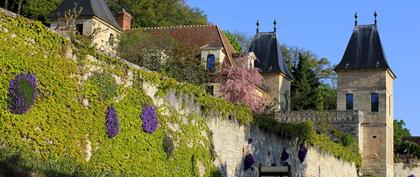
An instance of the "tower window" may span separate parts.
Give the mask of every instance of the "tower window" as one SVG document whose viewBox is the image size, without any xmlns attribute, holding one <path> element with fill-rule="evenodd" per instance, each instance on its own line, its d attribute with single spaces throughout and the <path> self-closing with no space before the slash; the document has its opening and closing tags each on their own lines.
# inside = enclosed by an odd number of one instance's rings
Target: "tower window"
<svg viewBox="0 0 420 177">
<path fill-rule="evenodd" d="M 346 110 L 353 110 L 353 94 L 346 94 Z"/>
<path fill-rule="evenodd" d="M 214 72 L 215 70 L 215 62 L 216 58 L 213 54 L 209 54 L 207 57 L 207 68 L 209 71 Z"/>
<path fill-rule="evenodd" d="M 379 97 L 378 93 L 372 93 L 371 96 L 371 112 L 378 112 L 379 102 Z"/>
<path fill-rule="evenodd" d="M 83 35 L 83 24 L 77 24 L 76 27 L 76 31 L 81 35 Z"/>
</svg>

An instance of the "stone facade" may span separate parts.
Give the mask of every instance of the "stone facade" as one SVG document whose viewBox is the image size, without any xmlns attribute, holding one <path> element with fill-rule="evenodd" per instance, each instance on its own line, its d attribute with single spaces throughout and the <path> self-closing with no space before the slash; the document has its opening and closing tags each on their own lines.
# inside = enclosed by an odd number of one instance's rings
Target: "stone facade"
<svg viewBox="0 0 420 177">
<path fill-rule="evenodd" d="M 291 108 L 290 103 L 290 97 L 291 81 L 289 80 L 281 74 L 277 73 L 265 73 L 264 75 L 263 73 L 264 81 L 264 85 L 268 87 L 268 93 L 266 98 L 269 103 L 271 102 L 275 102 L 279 103 L 279 110 L 284 111 L 282 112 L 289 111 L 290 111 Z"/>
<path fill-rule="evenodd" d="M 420 162 L 416 162 L 418 163 L 414 166 L 413 167 L 409 167 L 409 165 L 402 163 L 395 163 L 394 166 L 394 177 L 408 177 L 410 175 L 416 175 L 416 176 L 420 175 Z"/>
<path fill-rule="evenodd" d="M 107 23 L 100 19 L 95 17 L 91 17 L 93 18 L 80 18 L 76 20 L 76 25 L 82 25 L 82 34 L 86 36 L 92 36 L 93 40 L 92 39 L 93 44 L 97 45 L 97 48 L 102 51 L 116 53 L 115 49 L 118 43 L 118 37 L 121 32 L 120 30 Z M 52 21 L 50 27 L 51 29 L 59 31 L 66 27 L 64 23 L 65 22 L 56 21 Z"/>
<path fill-rule="evenodd" d="M 394 175 L 393 168 L 393 110 L 393 80 L 395 79 L 389 70 L 367 69 L 362 70 L 353 70 L 337 72 L 338 76 L 337 101 L 337 110 L 346 110 L 346 94 L 353 94 L 353 109 L 363 111 L 365 119 L 362 123 L 362 131 L 360 135 L 363 138 L 361 152 L 363 160 L 362 170 L 364 174 L 372 174 L 384 177 L 389 177 Z M 371 94 L 377 93 L 379 97 L 379 108 L 377 112 L 371 110 Z"/>
<path fill-rule="evenodd" d="M 291 156 L 286 162 L 291 165 L 292 177 L 329 177 L 333 176 L 346 177 L 358 177 L 357 169 L 354 164 L 342 161 L 329 154 L 320 151 L 310 146 L 305 160 L 302 164 L 298 158 L 298 146 L 297 141 L 281 139 L 276 135 L 265 132 L 254 126 L 241 126 L 233 120 L 228 120 L 217 118 L 211 118 L 206 121 L 213 134 L 213 143 L 215 152 L 217 157 L 214 163 L 222 171 L 223 175 L 228 177 L 239 176 L 253 177 L 258 176 L 258 166 L 279 166 L 281 163 L 280 158 L 284 148 Z M 248 153 L 252 153 L 256 159 L 256 162 L 251 169 L 244 171 L 243 160 Z"/>
<path fill-rule="evenodd" d="M 342 111 L 322 111 L 324 112 L 316 111 L 300 111 L 284 112 L 286 113 L 281 112 L 276 114 L 276 118 L 279 122 L 292 123 L 308 121 L 314 121 L 312 122 L 322 121 L 326 121 L 331 122 L 334 127 L 344 132 L 351 133 L 356 139 L 359 143 L 359 148 L 361 149 L 363 148 L 362 143 L 363 138 L 360 136 L 363 134 L 362 129 L 362 124 L 364 120 L 364 116 L 361 111 L 353 110 L 346 110 Z"/>
</svg>

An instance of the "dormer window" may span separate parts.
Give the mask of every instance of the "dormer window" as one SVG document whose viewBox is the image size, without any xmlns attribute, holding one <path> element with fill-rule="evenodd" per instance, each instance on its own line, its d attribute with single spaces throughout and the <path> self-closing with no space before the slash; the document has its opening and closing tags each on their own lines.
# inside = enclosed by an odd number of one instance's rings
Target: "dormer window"
<svg viewBox="0 0 420 177">
<path fill-rule="evenodd" d="M 353 110 L 353 94 L 349 93 L 347 94 L 346 95 L 346 110 Z"/>
<path fill-rule="evenodd" d="M 371 96 L 371 112 L 377 112 L 379 111 L 378 107 L 379 109 L 379 97 L 378 93 L 372 93 Z"/>
<path fill-rule="evenodd" d="M 216 71 L 215 70 L 215 63 L 216 59 L 215 55 L 211 54 L 210 53 L 207 57 L 207 69 L 212 72 Z"/>
</svg>

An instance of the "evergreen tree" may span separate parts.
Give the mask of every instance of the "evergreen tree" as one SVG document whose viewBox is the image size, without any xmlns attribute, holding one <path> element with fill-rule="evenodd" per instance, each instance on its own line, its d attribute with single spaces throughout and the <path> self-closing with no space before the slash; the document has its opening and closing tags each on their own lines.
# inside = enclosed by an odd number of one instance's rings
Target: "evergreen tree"
<svg viewBox="0 0 420 177">
<path fill-rule="evenodd" d="M 320 84 L 319 79 L 316 74 L 314 70 L 312 70 L 309 62 L 311 57 L 311 55 L 309 52 L 299 53 L 299 59 L 297 67 L 291 69 L 295 79 L 292 83 L 291 87 L 292 97 L 291 95 L 292 106 L 292 110 L 318 110 L 320 106 L 319 107 L 320 97 L 320 90 L 319 88 Z"/>
</svg>

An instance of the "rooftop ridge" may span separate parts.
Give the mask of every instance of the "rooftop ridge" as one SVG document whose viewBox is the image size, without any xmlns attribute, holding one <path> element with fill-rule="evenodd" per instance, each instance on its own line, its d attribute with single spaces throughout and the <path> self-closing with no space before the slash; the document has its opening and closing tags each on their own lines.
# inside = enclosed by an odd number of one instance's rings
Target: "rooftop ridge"
<svg viewBox="0 0 420 177">
<path fill-rule="evenodd" d="M 150 27 L 147 27 L 133 28 L 133 30 L 156 30 L 167 29 L 184 28 L 188 28 L 205 27 L 211 27 L 216 26 L 218 25 L 210 24 L 206 24 L 202 25 L 183 25 L 167 26 Z"/>
</svg>

